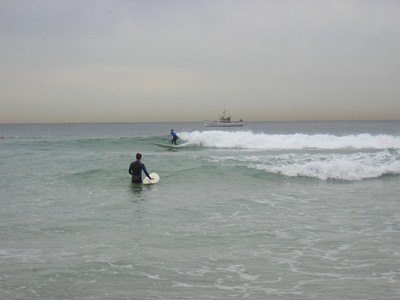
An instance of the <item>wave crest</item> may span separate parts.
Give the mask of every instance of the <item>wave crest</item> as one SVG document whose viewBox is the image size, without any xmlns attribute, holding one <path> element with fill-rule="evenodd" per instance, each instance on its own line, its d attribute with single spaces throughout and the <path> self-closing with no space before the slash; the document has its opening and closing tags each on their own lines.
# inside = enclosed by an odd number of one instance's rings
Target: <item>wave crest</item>
<svg viewBox="0 0 400 300">
<path fill-rule="evenodd" d="M 184 141 L 206 147 L 219 148 L 254 149 L 269 149 L 273 150 L 280 149 L 400 149 L 400 136 L 387 135 L 383 134 L 375 135 L 365 134 L 338 136 L 327 134 L 316 134 L 312 135 L 306 134 L 290 134 L 286 135 L 280 134 L 272 134 L 272 135 L 261 133 L 243 132 L 239 131 L 235 132 L 221 131 L 196 131 L 194 132 L 184 132 L 179 135 Z"/>
</svg>

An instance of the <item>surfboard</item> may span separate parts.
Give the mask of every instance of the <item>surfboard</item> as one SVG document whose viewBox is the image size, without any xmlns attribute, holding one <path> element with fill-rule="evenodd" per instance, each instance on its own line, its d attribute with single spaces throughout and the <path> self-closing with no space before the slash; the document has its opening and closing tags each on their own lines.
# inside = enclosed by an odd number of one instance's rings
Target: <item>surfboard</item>
<svg viewBox="0 0 400 300">
<path fill-rule="evenodd" d="M 160 179 L 159 175 L 156 173 L 151 173 L 149 174 L 152 179 L 151 181 L 148 177 L 145 177 L 143 180 L 143 184 L 148 184 L 146 185 L 153 184 L 157 183 Z"/>
<path fill-rule="evenodd" d="M 157 145 L 157 146 L 166 148 L 170 149 L 179 148 L 179 145 L 165 144 L 159 143 L 154 144 Z"/>
</svg>

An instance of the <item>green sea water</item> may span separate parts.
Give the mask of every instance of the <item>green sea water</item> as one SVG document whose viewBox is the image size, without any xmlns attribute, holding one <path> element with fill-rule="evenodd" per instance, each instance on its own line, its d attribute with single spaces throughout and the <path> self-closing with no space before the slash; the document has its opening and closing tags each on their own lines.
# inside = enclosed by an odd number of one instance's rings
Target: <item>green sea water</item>
<svg viewBox="0 0 400 300">
<path fill-rule="evenodd" d="M 400 121 L 376 122 L 247 122 L 243 128 L 206 128 L 200 123 L 74 124 L 0 125 L 0 200 L 0 294 L 3 299 L 398 299 L 400 295 Z M 137 152 L 141 152 L 147 169 L 160 175 L 160 182 L 151 186 L 131 185 L 128 167 Z M 180 137 L 180 148 L 171 151 L 158 147 L 154 143 L 170 143 L 168 133 L 173 127 Z"/>
</svg>

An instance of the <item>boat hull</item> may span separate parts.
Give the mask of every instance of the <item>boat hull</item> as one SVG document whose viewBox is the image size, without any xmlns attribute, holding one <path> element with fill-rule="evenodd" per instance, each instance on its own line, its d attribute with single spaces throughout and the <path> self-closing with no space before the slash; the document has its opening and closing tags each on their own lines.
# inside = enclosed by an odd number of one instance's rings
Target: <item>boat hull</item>
<svg viewBox="0 0 400 300">
<path fill-rule="evenodd" d="M 227 122 L 209 121 L 205 121 L 204 124 L 205 127 L 241 127 L 243 126 L 243 122 Z"/>
</svg>

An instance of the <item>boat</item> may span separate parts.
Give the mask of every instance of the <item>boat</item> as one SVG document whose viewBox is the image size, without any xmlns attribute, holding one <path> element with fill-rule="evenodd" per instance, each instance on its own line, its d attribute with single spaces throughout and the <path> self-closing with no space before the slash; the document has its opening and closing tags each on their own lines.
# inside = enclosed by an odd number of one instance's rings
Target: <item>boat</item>
<svg viewBox="0 0 400 300">
<path fill-rule="evenodd" d="M 218 121 L 207 121 L 209 120 L 204 121 L 204 126 L 209 127 L 242 127 L 243 125 L 244 124 L 242 119 L 241 119 L 238 121 L 231 121 L 231 116 L 225 116 L 225 110 L 224 110 Z"/>
</svg>

